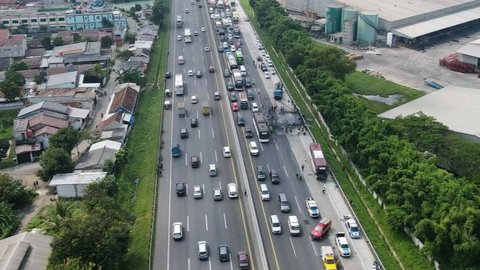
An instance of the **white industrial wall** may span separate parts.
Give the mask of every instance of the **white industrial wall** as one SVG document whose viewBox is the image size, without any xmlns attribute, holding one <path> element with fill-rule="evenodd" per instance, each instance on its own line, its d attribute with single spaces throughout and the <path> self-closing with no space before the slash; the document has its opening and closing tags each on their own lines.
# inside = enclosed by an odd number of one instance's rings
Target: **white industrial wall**
<svg viewBox="0 0 480 270">
<path fill-rule="evenodd" d="M 479 68 L 478 66 L 479 58 L 468 55 L 462 54 L 460 54 L 460 58 L 459 58 L 461 62 L 472 64 Z"/>
</svg>

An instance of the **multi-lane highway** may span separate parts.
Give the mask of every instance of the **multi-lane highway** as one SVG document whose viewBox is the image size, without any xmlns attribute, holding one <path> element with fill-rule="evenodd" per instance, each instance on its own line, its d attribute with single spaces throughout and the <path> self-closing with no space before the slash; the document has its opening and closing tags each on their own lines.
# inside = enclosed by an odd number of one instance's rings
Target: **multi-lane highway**
<svg viewBox="0 0 480 270">
<path fill-rule="evenodd" d="M 199 2 L 172 1 L 169 48 L 168 69 L 172 74 L 172 79 L 166 79 L 166 86 L 173 92 L 175 74 L 183 74 L 186 92 L 183 96 L 171 96 L 172 109 L 165 111 L 163 122 L 163 177 L 159 179 L 153 263 L 153 269 L 238 269 L 237 252 L 241 250 L 249 253 L 252 269 L 323 269 L 320 256 L 320 247 L 324 245 L 334 245 L 330 238 L 322 241 L 312 241 L 309 236 L 311 230 L 319 220 L 308 217 L 304 204 L 305 199 L 313 194 L 305 182 L 297 180 L 295 175 L 302 165 L 310 166 L 306 160 L 298 161 L 292 150 L 287 136 L 280 128 L 272 130 L 269 143 L 260 143 L 256 134 L 251 138 L 245 138 L 244 129 L 234 124 L 236 112 L 231 111 L 222 71 L 227 67 L 225 53 L 218 53 L 217 48 L 220 44 L 213 22 L 208 13 L 208 4 L 203 0 Z M 251 41 L 256 38 L 248 36 L 250 43 L 248 49 L 242 36 L 242 50 L 248 75 L 254 82 L 255 102 L 260 105 L 260 111 L 266 115 L 272 106 L 270 99 L 273 81 L 279 81 L 276 77 L 266 80 L 264 74 L 253 64 L 259 54 Z M 270 191 L 271 201 L 261 201 L 256 172 L 257 165 L 262 165 L 268 175 L 265 183 Z M 298 237 L 290 236 L 287 221 L 289 215 L 297 216 L 303 233 Z M 344 263 L 346 269 L 366 269 L 354 249 L 354 255 Z M 200 261 L 196 244 L 200 241 L 206 241 L 210 252 L 208 260 Z M 290 213 L 281 213 L 278 198 L 278 193 L 285 193 L 292 207 Z M 269 219 L 270 215 L 277 215 L 282 225 L 283 234 L 273 235 Z M 231 253 L 231 262 L 219 262 L 218 245 L 228 245 Z M 172 237 L 172 225 L 176 222 L 181 222 L 184 228 L 182 241 L 174 241 Z M 234 183 L 238 186 L 239 199 L 228 199 L 227 183 Z M 247 146 L 250 141 L 255 141 L 261 150 L 259 156 L 251 156 Z M 281 180 L 279 185 L 272 185 L 268 172 L 273 169 L 278 172 Z M 175 183 L 185 183 L 187 194 L 182 197 L 176 196 Z M 249 127 L 253 127 L 251 108 L 241 111 Z M 213 201 L 213 188 L 222 188 L 224 197 L 222 201 Z M 183 118 L 178 116 L 177 104 L 181 102 L 186 103 L 187 116 Z M 185 43 L 183 37 L 185 28 L 191 29 L 193 43 Z M 182 154 L 176 158 L 171 156 L 171 146 L 178 143 Z M 194 199 L 193 188 L 198 185 L 202 188 L 204 198 Z M 233 158 L 224 158 L 222 151 L 222 146 L 231 146 Z M 209 177 L 209 164 L 215 164 L 218 170 L 217 177 Z M 206 100 L 212 112 L 206 116 L 202 114 L 202 106 Z M 200 168 L 192 168 L 191 159 L 193 155 L 200 159 Z M 181 15 L 184 22 L 183 28 L 176 28 L 175 21 L 177 15 Z M 180 132 L 184 127 L 188 130 L 188 138 L 181 139 Z M 267 264 L 264 268 L 262 252 L 258 252 L 259 247 L 264 248 Z M 213 94 L 218 91 L 222 94 L 222 100 L 214 100 Z M 190 69 L 194 73 L 201 71 L 202 77 L 188 76 Z M 198 127 L 190 127 L 192 117 L 198 119 Z M 186 61 L 182 66 L 177 63 L 178 56 L 183 56 Z M 198 102 L 192 105 L 191 96 L 197 96 Z M 214 66 L 215 73 L 209 73 L 209 66 Z M 206 46 L 210 47 L 210 52 L 204 51 Z M 243 35 L 254 35 L 251 31 Z M 181 40 L 176 39 L 180 34 Z M 205 32 L 200 30 L 205 27 Z"/>
</svg>

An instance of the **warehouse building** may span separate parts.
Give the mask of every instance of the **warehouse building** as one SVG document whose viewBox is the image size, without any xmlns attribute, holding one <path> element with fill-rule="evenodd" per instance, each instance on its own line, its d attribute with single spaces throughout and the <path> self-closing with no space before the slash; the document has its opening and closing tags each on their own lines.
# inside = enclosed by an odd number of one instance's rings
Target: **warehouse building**
<svg viewBox="0 0 480 270">
<path fill-rule="evenodd" d="M 459 55 L 459 60 L 464 63 L 474 65 L 476 70 L 480 70 L 480 39 L 473 41 L 460 48 L 457 52 Z"/>
</svg>

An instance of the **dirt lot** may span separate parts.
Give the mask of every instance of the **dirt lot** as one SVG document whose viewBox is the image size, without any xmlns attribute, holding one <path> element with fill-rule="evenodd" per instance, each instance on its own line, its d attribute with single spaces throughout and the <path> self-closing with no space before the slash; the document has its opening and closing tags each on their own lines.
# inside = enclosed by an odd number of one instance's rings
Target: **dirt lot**
<svg viewBox="0 0 480 270">
<path fill-rule="evenodd" d="M 386 79 L 407 86 L 424 91 L 429 92 L 436 90 L 423 84 L 423 79 L 428 78 L 444 86 L 453 85 L 465 87 L 478 88 L 480 84 L 480 79 L 474 74 L 465 74 L 452 71 L 440 66 L 438 63 L 440 58 L 451 54 L 467 43 L 480 38 L 480 33 L 477 32 L 466 37 L 447 42 L 428 48 L 423 51 L 418 51 L 406 48 L 380 48 L 376 50 L 377 54 L 374 52 L 363 52 L 364 59 L 357 61 L 357 70 L 363 70 L 368 68 L 376 70 L 374 72 L 381 72 Z"/>
</svg>

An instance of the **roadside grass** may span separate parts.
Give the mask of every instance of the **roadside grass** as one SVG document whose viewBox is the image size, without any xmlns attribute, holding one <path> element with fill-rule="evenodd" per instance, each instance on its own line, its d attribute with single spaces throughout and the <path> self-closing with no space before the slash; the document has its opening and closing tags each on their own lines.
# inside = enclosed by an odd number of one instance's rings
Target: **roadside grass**
<svg viewBox="0 0 480 270">
<path fill-rule="evenodd" d="M 125 203 L 130 206 L 136 218 L 131 230 L 130 237 L 129 249 L 123 269 L 150 269 L 151 244 L 153 239 L 154 209 L 157 177 L 156 172 L 157 157 L 160 145 L 160 141 L 163 112 L 163 91 L 165 84 L 163 77 L 166 69 L 169 27 L 168 29 L 169 14 L 160 27 L 160 31 L 154 46 L 147 76 L 147 84 L 151 87 L 141 92 L 135 116 L 135 125 L 129 136 L 127 150 L 129 158 L 121 177 L 122 187 L 130 197 L 121 198 Z"/>
<path fill-rule="evenodd" d="M 375 200 L 366 187 L 356 177 L 346 155 L 342 154 L 338 146 L 328 139 L 328 134 L 324 127 L 315 123 L 314 119 L 319 118 L 309 108 L 315 107 L 309 100 L 306 94 L 301 88 L 298 81 L 294 80 L 294 75 L 282 57 L 274 51 L 271 40 L 258 25 L 252 9 L 249 5 L 247 0 L 239 0 L 257 33 L 267 49 L 275 64 L 278 72 L 295 103 L 300 109 L 308 123 L 311 131 L 316 141 L 325 146 L 324 153 L 329 162 L 330 166 L 347 198 L 352 201 L 355 213 L 375 250 L 386 269 L 430 269 L 434 269 L 424 254 L 419 250 L 405 233 L 391 230 L 385 212 Z M 352 86 L 375 84 L 362 75 L 353 78 Z M 421 95 L 421 93 L 412 92 L 407 88 L 402 86 L 396 89 L 412 99 Z M 395 258 L 389 247 L 395 251 L 401 264 Z M 366 92 L 370 87 L 362 87 L 367 94 L 374 94 L 377 92 Z M 390 84 L 379 84 L 383 87 L 395 87 Z M 335 158 L 338 154 L 340 161 Z"/>
<path fill-rule="evenodd" d="M 13 121 L 16 117 L 18 114 L 19 110 L 8 110 L 4 111 L 0 111 L 0 140 L 8 140 L 12 139 L 13 129 Z"/>
</svg>

